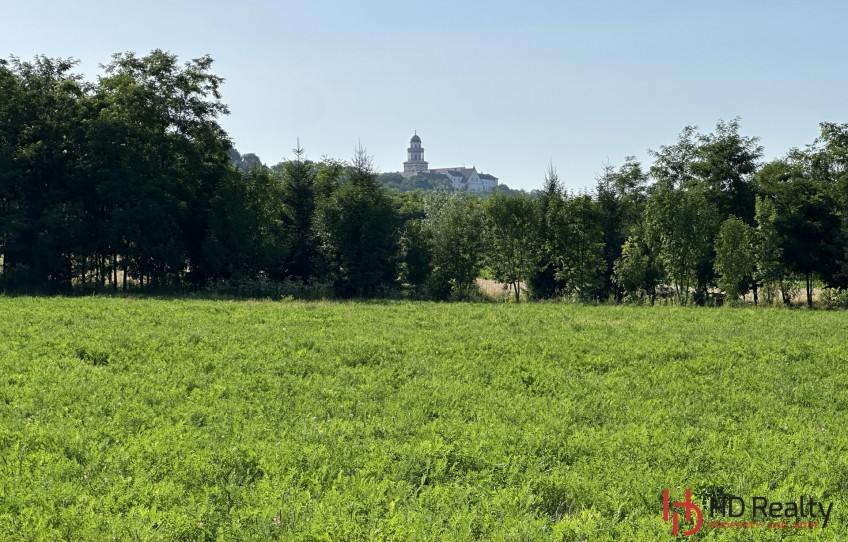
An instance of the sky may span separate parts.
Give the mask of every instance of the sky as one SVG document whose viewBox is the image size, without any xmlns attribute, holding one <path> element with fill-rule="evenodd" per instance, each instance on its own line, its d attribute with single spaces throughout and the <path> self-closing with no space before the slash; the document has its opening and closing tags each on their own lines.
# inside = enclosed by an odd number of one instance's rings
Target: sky
<svg viewBox="0 0 848 542">
<path fill-rule="evenodd" d="M 79 71 L 93 81 L 114 53 L 131 51 L 142 55 L 161 48 L 186 60 L 208 54 L 215 60 L 212 71 L 226 80 L 221 92 L 232 113 L 220 120 L 241 153 L 256 153 L 268 165 L 290 157 L 298 139 L 310 159 L 350 159 L 359 143 L 367 150 L 380 172 L 401 171 L 411 136 L 417 130 L 431 167 L 474 166 L 513 188 L 539 189 L 550 163 L 570 190 L 591 189 L 606 163 L 617 167 L 630 154 L 650 165 L 648 150 L 672 143 L 687 124 L 710 133 L 719 119 L 741 118 L 742 134 L 759 137 L 767 160 L 782 156 L 792 147 L 802 147 L 816 139 L 820 121 L 848 123 L 848 41 L 845 37 L 848 3 L 835 1 L 748 0 L 699 2 L 671 1 L 408 1 L 361 0 L 357 2 L 297 1 L 94 1 L 0 0 L 0 56 L 30 59 L 36 55 L 79 59 Z"/>
</svg>

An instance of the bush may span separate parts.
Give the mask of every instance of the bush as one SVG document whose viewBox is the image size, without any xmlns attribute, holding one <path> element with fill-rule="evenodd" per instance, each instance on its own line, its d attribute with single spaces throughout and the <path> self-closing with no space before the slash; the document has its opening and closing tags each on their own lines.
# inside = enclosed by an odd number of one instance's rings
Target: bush
<svg viewBox="0 0 848 542">
<path fill-rule="evenodd" d="M 823 288 L 820 298 L 820 301 L 822 308 L 829 309 L 848 309 L 848 289 L 834 288 Z"/>
</svg>

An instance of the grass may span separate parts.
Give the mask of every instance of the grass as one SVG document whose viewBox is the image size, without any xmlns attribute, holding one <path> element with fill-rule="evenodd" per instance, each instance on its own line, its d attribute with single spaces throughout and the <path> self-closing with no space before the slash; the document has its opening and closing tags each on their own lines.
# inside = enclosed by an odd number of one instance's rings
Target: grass
<svg viewBox="0 0 848 542">
<path fill-rule="evenodd" d="M 848 350 L 845 312 L 735 309 L 731 310 L 526 304 L 336 303 L 192 301 L 107 298 L 0 298 L 0 540 L 476 540 L 671 541 L 671 525 L 662 521 L 662 489 L 691 488 L 788 501 L 807 494 L 835 504 L 827 529 L 703 530 L 690 540 L 845 540 L 848 499 Z"/>
</svg>

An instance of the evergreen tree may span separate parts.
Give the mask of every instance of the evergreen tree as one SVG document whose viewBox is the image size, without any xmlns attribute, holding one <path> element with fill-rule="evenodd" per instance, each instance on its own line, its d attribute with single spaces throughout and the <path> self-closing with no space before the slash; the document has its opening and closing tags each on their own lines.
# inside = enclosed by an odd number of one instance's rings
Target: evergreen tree
<svg viewBox="0 0 848 542">
<path fill-rule="evenodd" d="M 646 194 L 646 178 L 638 161 L 633 157 L 627 157 L 624 165 L 617 170 L 608 164 L 597 182 L 595 196 L 597 202 L 603 229 L 603 255 L 605 266 L 603 273 L 603 283 L 595 296 L 605 299 L 611 295 L 619 302 L 623 296 L 623 291 L 614 279 L 614 263 L 621 257 L 623 245 L 639 220 Z"/>
<path fill-rule="evenodd" d="M 553 256 L 557 279 L 563 282 L 565 294 L 580 299 L 595 299 L 598 291 L 602 287 L 605 264 L 603 257 L 603 230 L 602 217 L 596 202 L 588 195 L 577 195 L 564 198 L 561 204 L 557 205 L 553 211 L 549 232 L 549 251 Z"/>
<path fill-rule="evenodd" d="M 304 152 L 298 142 L 298 147 L 294 149 L 295 159 L 284 163 L 282 174 L 282 187 L 283 215 L 286 227 L 286 242 L 287 256 L 283 265 L 284 273 L 303 281 L 315 276 L 317 272 L 318 240 L 314 225 L 316 199 L 315 186 L 315 166 L 309 161 L 304 159 Z"/>
<path fill-rule="evenodd" d="M 555 258 L 551 251 L 552 246 L 549 240 L 553 221 L 559 207 L 562 203 L 563 189 L 555 168 L 550 164 L 546 173 L 543 188 L 536 201 L 535 264 L 528 277 L 527 284 L 532 296 L 538 299 L 546 299 L 555 297 L 560 294 L 565 286 L 564 282 L 557 278 Z"/>
<path fill-rule="evenodd" d="M 396 260 L 398 237 L 398 221 L 397 212 L 391 200 L 379 184 L 370 159 L 361 147 L 356 152 L 352 167 L 343 182 L 332 190 L 321 213 L 321 223 L 322 243 L 332 270 L 335 286 L 339 295 L 361 297 L 377 295 L 385 288 L 395 284 L 397 277 Z"/>
</svg>

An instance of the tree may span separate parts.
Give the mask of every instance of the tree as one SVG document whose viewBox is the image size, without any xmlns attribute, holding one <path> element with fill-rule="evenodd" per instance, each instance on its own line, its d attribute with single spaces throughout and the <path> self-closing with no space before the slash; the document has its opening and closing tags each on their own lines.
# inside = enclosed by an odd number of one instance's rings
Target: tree
<svg viewBox="0 0 848 542">
<path fill-rule="evenodd" d="M 716 256 L 715 269 L 719 276 L 718 285 L 732 301 L 736 301 L 739 296 L 746 293 L 750 278 L 754 273 L 756 263 L 754 249 L 754 230 L 737 217 L 732 216 L 723 222 L 715 241 Z"/>
<path fill-rule="evenodd" d="M 820 178 L 815 148 L 804 151 L 792 151 L 786 159 L 776 161 L 766 166 L 758 177 L 758 184 L 765 197 L 773 202 L 775 211 L 774 226 L 780 241 L 782 263 L 788 271 L 803 276 L 806 286 L 806 300 L 808 307 L 812 307 L 813 295 L 813 278 L 817 275 L 829 283 L 836 280 L 844 250 L 844 243 L 841 233 L 841 224 L 836 197 L 832 185 Z"/>
<path fill-rule="evenodd" d="M 713 133 L 698 135 L 695 156 L 691 168 L 694 177 L 689 186 L 702 192 L 706 202 L 713 210 L 716 220 L 709 225 L 716 228 L 709 237 L 709 242 L 706 252 L 700 257 L 696 277 L 696 302 L 703 303 L 706 299 L 708 288 L 716 283 L 716 271 L 714 267 L 715 247 L 711 244 L 717 235 L 719 225 L 732 216 L 739 217 L 746 225 L 754 225 L 755 190 L 754 177 L 758 169 L 763 150 L 758 138 L 741 136 L 740 131 L 740 122 L 737 118 L 729 122 L 719 121 Z M 758 296 L 757 284 L 751 276 L 747 278 L 753 290 L 755 304 Z"/>
<path fill-rule="evenodd" d="M 427 284 L 431 277 L 433 249 L 432 237 L 425 225 L 426 211 L 424 194 L 420 192 L 389 192 L 398 210 L 398 216 L 400 225 L 400 233 L 398 262 L 399 282 L 403 288 L 407 288 L 413 298 L 427 298 Z"/>
<path fill-rule="evenodd" d="M 452 192 L 454 191 L 452 183 L 448 178 L 443 176 L 439 179 L 428 178 L 426 175 L 414 175 L 410 177 L 405 177 L 398 172 L 380 174 L 378 178 L 380 182 L 385 187 L 394 191 L 402 192 L 423 191 L 435 191 Z"/>
<path fill-rule="evenodd" d="M 563 293 L 582 299 L 591 299 L 602 285 L 605 265 L 603 257 L 603 229 L 601 215 L 596 204 L 588 194 L 565 196 L 562 202 L 554 208 L 548 240 L 549 244 L 548 249 L 553 256 L 557 279 L 564 283 Z"/>
<path fill-rule="evenodd" d="M 754 251 L 755 269 L 754 278 L 764 289 L 767 303 L 772 304 L 775 290 L 780 289 L 784 303 L 788 305 L 791 301 L 791 282 L 782 260 L 782 240 L 776 226 L 777 216 L 777 211 L 773 200 L 758 196 L 755 207 L 755 220 L 757 225 L 754 234 Z"/>
<path fill-rule="evenodd" d="M 84 206 L 92 189 L 85 174 L 84 129 L 90 110 L 90 87 L 73 70 L 77 63 L 71 59 L 52 59 L 41 56 L 30 62 L 23 62 L 14 57 L 0 65 L 0 121 L 0 138 L 3 149 L 0 153 L 0 243 L 3 261 L 3 281 L 7 288 L 60 290 L 69 288 L 84 253 L 89 247 L 90 222 Z"/>
<path fill-rule="evenodd" d="M 641 299 L 646 295 L 651 304 L 655 303 L 659 281 L 663 274 L 663 270 L 660 266 L 655 252 L 652 248 L 650 243 L 646 242 L 644 232 L 637 229 L 624 243 L 621 256 L 616 261 L 614 265 L 614 279 L 617 283 L 631 299 Z"/>
<path fill-rule="evenodd" d="M 309 161 L 304 159 L 304 151 L 299 144 L 294 150 L 295 159 L 284 163 L 282 173 L 282 215 L 286 230 L 285 244 L 287 255 L 282 267 L 284 274 L 305 281 L 317 274 L 318 240 L 313 221 L 314 221 L 316 202 L 315 183 L 315 166 Z"/>
<path fill-rule="evenodd" d="M 431 297 L 444 300 L 452 297 L 460 299 L 469 299 L 476 288 L 476 280 L 479 274 L 484 254 L 484 239 L 485 217 L 479 198 L 464 194 L 430 194 L 425 200 L 426 217 L 423 225 L 432 242 L 432 272 L 427 286 Z"/>
<path fill-rule="evenodd" d="M 614 279 L 614 263 L 621 257 L 623 245 L 640 218 L 646 195 L 646 187 L 647 179 L 635 157 L 630 156 L 617 171 L 610 165 L 606 166 L 596 185 L 595 197 L 597 202 L 603 229 L 603 256 L 605 264 L 602 287 L 597 292 L 598 297 L 604 298 L 613 295 L 618 302 L 624 294 Z"/>
<path fill-rule="evenodd" d="M 736 216 L 746 224 L 752 225 L 754 221 L 755 190 L 753 180 L 763 153 L 763 148 L 756 137 L 747 137 L 740 135 L 740 120 L 737 118 L 729 122 L 719 121 L 713 134 L 697 136 L 696 156 L 692 164 L 692 171 L 697 183 L 701 186 L 706 198 L 715 206 L 719 218 L 722 222 L 731 216 Z"/>
<path fill-rule="evenodd" d="M 335 286 L 339 295 L 361 297 L 375 295 L 383 288 L 394 283 L 397 277 L 396 262 L 398 236 L 398 216 L 392 201 L 379 184 L 370 159 L 363 148 L 359 147 L 356 151 L 351 169 L 342 183 L 334 188 L 326 187 L 332 191 L 327 197 L 319 214 L 322 245 L 330 266 L 335 270 L 334 277 Z"/>
<path fill-rule="evenodd" d="M 660 147 L 660 151 L 649 151 L 654 158 L 650 175 L 657 181 L 649 197 L 648 222 L 649 236 L 659 240 L 658 251 L 662 264 L 675 285 L 678 301 L 688 303 L 693 289 L 695 302 L 702 304 L 706 301 L 708 288 L 713 279 L 712 263 L 714 256 L 712 241 L 717 233 L 719 224 L 714 203 L 707 197 L 704 185 L 698 182 L 698 164 L 702 154 L 699 143 L 704 137 L 698 135 L 694 126 L 687 126 L 681 133 L 676 144 Z M 687 209 L 678 208 L 683 203 Z"/>
<path fill-rule="evenodd" d="M 23 210 L 20 194 L 23 173 L 15 158 L 15 150 L 17 142 L 17 132 L 22 127 L 17 110 L 21 103 L 21 94 L 20 79 L 8 66 L 7 60 L 0 60 L 0 130 L 0 253 L 3 257 L 0 263 L 0 278 L 3 284 L 7 284 L 11 267 L 8 253 L 10 247 L 16 243 L 16 230 L 21 226 Z"/>
<path fill-rule="evenodd" d="M 133 273 L 141 283 L 176 284 L 186 279 L 199 284 L 211 275 L 205 249 L 211 200 L 230 165 L 228 151 L 232 146 L 218 119 L 229 112 L 218 91 L 223 79 L 211 73 L 212 60 L 208 55 L 180 64 L 176 56 L 158 49 L 146 56 L 139 57 L 132 53 L 116 54 L 105 68 L 106 76 L 100 78 L 96 93 L 98 116 L 91 128 L 92 156 L 98 157 L 97 169 L 102 175 L 99 186 L 103 193 L 113 269 L 120 263 L 124 278 Z"/>
<path fill-rule="evenodd" d="M 708 206 L 702 193 L 697 190 L 689 190 L 675 187 L 669 183 L 658 183 L 650 193 L 646 205 L 646 234 L 655 244 L 660 263 L 675 290 L 677 299 L 680 304 L 688 304 L 697 280 L 699 265 L 710 251 L 710 237 L 713 233 L 715 218 L 713 209 Z"/>
<path fill-rule="evenodd" d="M 842 248 L 841 253 L 834 267 L 834 272 L 825 277 L 830 286 L 848 287 L 848 124 L 825 123 L 820 123 L 820 136 L 816 140 L 814 148 L 815 174 L 824 187 L 830 191 L 836 207 L 836 214 L 840 217 L 842 225 L 837 242 Z"/>
<path fill-rule="evenodd" d="M 430 231 L 426 229 L 423 218 L 404 220 L 400 243 L 400 259 L 399 271 L 401 283 L 411 288 L 413 296 L 417 298 L 424 296 L 426 285 L 431 276 L 432 270 L 433 254 L 432 239 Z"/>
<path fill-rule="evenodd" d="M 495 193 L 484 202 L 484 209 L 487 219 L 487 262 L 496 280 L 508 285 L 514 293 L 516 302 L 520 301 L 521 283 L 527 279 L 533 269 L 534 259 L 533 249 L 535 228 L 533 203 L 524 196 L 511 196 Z"/>
<path fill-rule="evenodd" d="M 279 184 L 266 169 L 254 169 L 243 175 L 240 170 L 232 169 L 220 185 L 211 203 L 209 223 L 204 249 L 209 268 L 210 276 L 224 278 L 257 278 L 261 276 L 279 278 L 286 248 L 285 239 L 287 229 L 280 211 L 283 203 L 283 195 Z"/>
<path fill-rule="evenodd" d="M 641 299 L 646 289 L 647 277 L 649 266 L 648 258 L 637 239 L 632 237 L 627 239 L 622 247 L 622 254 L 616 261 L 614 265 L 614 277 L 616 282 L 630 298 L 637 298 Z"/>
<path fill-rule="evenodd" d="M 248 172 L 254 169 L 265 169 L 266 167 L 261 160 L 258 155 L 252 153 L 249 153 L 242 155 L 241 160 L 240 167 L 244 172 Z"/>
<path fill-rule="evenodd" d="M 536 199 L 535 252 L 535 264 L 528 277 L 527 284 L 533 297 L 540 299 L 552 298 L 560 294 L 565 285 L 561 280 L 557 279 L 555 258 L 551 251 L 551 244 L 549 240 L 553 221 L 563 200 L 563 188 L 555 168 L 550 163 L 545 175 L 543 188 L 538 194 Z"/>
<path fill-rule="evenodd" d="M 650 169 L 650 175 L 659 182 L 673 188 L 678 188 L 690 185 L 695 177 L 694 166 L 698 151 L 697 146 L 697 126 L 686 126 L 679 135 L 676 144 L 665 146 L 661 146 L 659 151 L 649 150 L 649 154 L 654 158 L 654 163 Z"/>
</svg>

